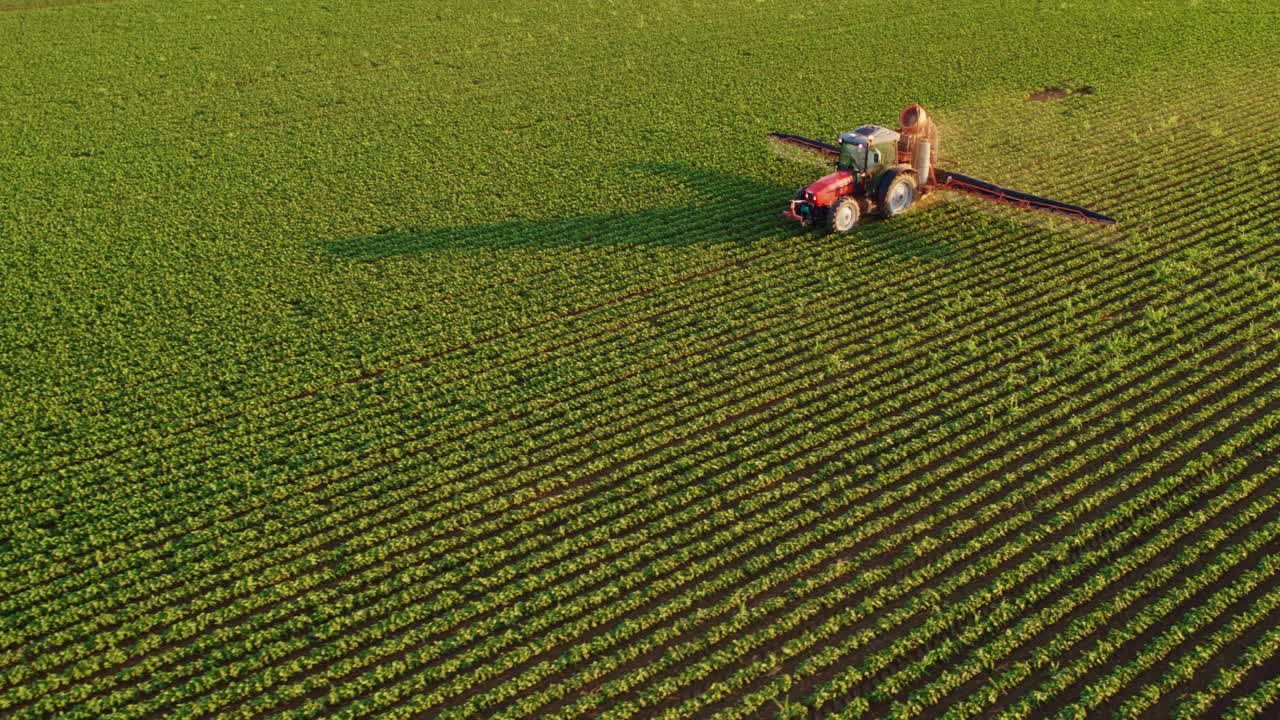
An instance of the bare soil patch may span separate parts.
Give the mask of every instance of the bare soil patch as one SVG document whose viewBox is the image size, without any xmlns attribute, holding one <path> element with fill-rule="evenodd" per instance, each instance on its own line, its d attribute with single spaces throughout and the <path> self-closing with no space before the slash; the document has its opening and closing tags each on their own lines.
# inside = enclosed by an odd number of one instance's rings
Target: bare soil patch
<svg viewBox="0 0 1280 720">
<path fill-rule="evenodd" d="M 1041 89 L 1029 95 L 1025 100 L 1029 102 L 1045 102 L 1059 100 L 1070 95 L 1090 95 L 1095 94 L 1096 90 L 1091 86 L 1083 86 L 1073 90 L 1056 87 L 1050 87 Z"/>
</svg>

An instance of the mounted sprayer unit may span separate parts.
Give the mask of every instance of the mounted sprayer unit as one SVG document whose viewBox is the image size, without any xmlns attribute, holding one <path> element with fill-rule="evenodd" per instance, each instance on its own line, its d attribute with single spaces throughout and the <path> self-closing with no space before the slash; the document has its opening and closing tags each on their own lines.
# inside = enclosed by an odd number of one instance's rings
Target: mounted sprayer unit
<svg viewBox="0 0 1280 720">
<path fill-rule="evenodd" d="M 1011 190 L 940 168 L 936 164 L 939 151 L 937 130 L 932 120 L 920 105 L 914 104 L 902 110 L 897 131 L 873 125 L 865 125 L 840 136 L 838 146 L 789 134 L 771 133 L 769 137 L 776 142 L 814 152 L 835 164 L 838 169 L 797 192 L 784 216 L 807 225 L 821 222 L 831 232 L 845 232 L 856 226 L 862 216 L 874 211 L 887 218 L 907 211 L 920 196 L 936 190 L 948 190 L 1023 209 L 1044 212 L 1094 223 L 1113 224 L 1115 220 L 1084 208 Z"/>
</svg>

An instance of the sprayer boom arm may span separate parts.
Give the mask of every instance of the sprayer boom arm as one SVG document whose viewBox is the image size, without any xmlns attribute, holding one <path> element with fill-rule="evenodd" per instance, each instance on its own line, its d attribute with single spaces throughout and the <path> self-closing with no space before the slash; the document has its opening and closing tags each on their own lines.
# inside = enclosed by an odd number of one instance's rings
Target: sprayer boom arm
<svg viewBox="0 0 1280 720">
<path fill-rule="evenodd" d="M 970 177 L 935 167 L 933 171 L 936 182 L 933 189 L 953 191 L 1012 206 L 1022 209 L 1038 211 L 1095 223 L 1110 225 L 1116 223 L 1113 219 L 1085 208 L 1004 188 Z"/>
<path fill-rule="evenodd" d="M 768 136 L 772 141 L 810 151 L 835 161 L 840 157 L 840 149 L 827 143 L 791 134 L 772 132 Z"/>
</svg>

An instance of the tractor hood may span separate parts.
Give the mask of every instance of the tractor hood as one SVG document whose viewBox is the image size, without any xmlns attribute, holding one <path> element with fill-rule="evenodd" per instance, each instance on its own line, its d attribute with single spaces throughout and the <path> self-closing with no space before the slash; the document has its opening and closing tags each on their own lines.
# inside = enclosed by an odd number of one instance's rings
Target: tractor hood
<svg viewBox="0 0 1280 720">
<path fill-rule="evenodd" d="M 813 195 L 815 205 L 826 206 L 833 204 L 839 197 L 850 193 L 850 187 L 854 180 L 854 173 L 844 170 L 839 170 L 821 178 L 808 186 L 805 190 Z"/>
</svg>

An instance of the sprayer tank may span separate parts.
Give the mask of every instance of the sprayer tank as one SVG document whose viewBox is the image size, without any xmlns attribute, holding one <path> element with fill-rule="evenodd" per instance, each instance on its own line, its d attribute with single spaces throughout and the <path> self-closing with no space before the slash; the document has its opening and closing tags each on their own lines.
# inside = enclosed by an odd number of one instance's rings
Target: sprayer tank
<svg viewBox="0 0 1280 720">
<path fill-rule="evenodd" d="M 919 183 L 922 187 L 930 182 L 931 144 L 926 140 L 921 139 L 916 142 L 913 164 Z"/>
</svg>

